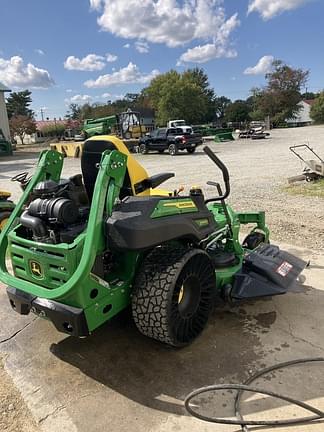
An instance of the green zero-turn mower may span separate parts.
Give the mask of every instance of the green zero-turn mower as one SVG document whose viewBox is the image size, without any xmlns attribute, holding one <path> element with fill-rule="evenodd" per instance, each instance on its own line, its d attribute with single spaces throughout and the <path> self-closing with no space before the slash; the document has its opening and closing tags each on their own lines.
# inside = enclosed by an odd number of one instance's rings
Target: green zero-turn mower
<svg viewBox="0 0 324 432">
<path fill-rule="evenodd" d="M 200 334 L 206 325 L 217 295 L 233 302 L 253 298 L 286 293 L 305 266 L 305 262 L 269 243 L 269 231 L 266 225 L 264 212 L 238 213 L 224 203 L 230 192 L 229 174 L 227 168 L 208 147 L 204 148 L 205 153 L 223 173 L 225 188 L 224 193 L 219 183 L 209 182 L 218 191 L 214 198 L 205 199 L 200 187 L 193 187 L 188 195 L 182 196 L 176 191 L 167 195 L 155 188 L 174 174 L 167 173 L 150 177 L 143 175 L 141 181 L 133 172 L 146 172 L 133 158 L 119 139 L 111 136 L 102 136 L 89 139 L 84 146 L 81 162 L 82 174 L 66 179 L 60 179 L 64 156 L 54 151 L 45 151 L 41 153 L 36 171 L 0 236 L 0 280 L 5 283 L 12 308 L 20 314 L 34 313 L 51 321 L 58 330 L 74 336 L 84 337 L 130 305 L 136 326 L 144 335 L 174 346 L 185 346 Z M 254 224 L 254 228 L 241 244 L 239 238 L 240 224 Z M 10 257 L 12 272 L 6 257 L 7 250 Z"/>
</svg>

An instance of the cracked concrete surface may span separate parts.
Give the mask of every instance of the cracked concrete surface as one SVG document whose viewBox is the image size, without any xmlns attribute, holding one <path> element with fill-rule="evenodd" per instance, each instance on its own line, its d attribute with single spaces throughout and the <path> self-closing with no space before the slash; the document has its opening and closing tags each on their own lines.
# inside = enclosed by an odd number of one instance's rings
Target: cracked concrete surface
<svg viewBox="0 0 324 432">
<path fill-rule="evenodd" d="M 153 432 L 180 431 L 238 431 L 238 427 L 218 426 L 198 421 L 186 415 L 182 406 L 182 400 L 188 392 L 203 385 L 228 382 L 241 382 L 258 369 L 280 362 L 303 357 L 323 356 L 324 346 L 321 330 L 324 325 L 324 285 L 322 275 L 324 264 L 324 255 L 303 249 L 282 245 L 289 251 L 311 259 L 311 266 L 304 271 L 305 283 L 286 295 L 247 303 L 234 307 L 220 307 L 216 309 L 205 332 L 192 346 L 181 350 L 174 350 L 159 344 L 140 335 L 128 317 L 124 315 L 103 326 L 90 338 L 79 340 L 57 333 L 50 323 L 40 319 L 34 320 L 14 314 L 9 307 L 4 291 L 0 290 L 0 314 L 9 325 L 0 338 L 8 341 L 0 345 L 0 351 L 7 354 L 6 368 L 34 416 L 40 430 L 54 432 L 65 430 L 82 432 L 110 430 L 128 432 L 130 428 Z M 255 384 L 304 400 L 324 409 L 324 365 L 305 365 L 274 373 L 259 380 Z M 282 418 L 305 415 L 303 411 L 277 400 L 247 394 L 241 407 L 246 418 Z M 231 415 L 233 395 L 226 393 L 206 398 L 203 405 L 205 412 Z M 314 424 L 310 426 L 293 427 L 294 431 L 323 431 L 323 424 Z"/>
</svg>

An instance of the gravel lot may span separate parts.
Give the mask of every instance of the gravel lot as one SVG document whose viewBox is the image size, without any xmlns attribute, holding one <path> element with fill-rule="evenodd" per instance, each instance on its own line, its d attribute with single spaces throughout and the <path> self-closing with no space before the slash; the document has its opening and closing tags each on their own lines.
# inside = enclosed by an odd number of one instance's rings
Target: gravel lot
<svg viewBox="0 0 324 432">
<path fill-rule="evenodd" d="M 323 250 L 324 238 L 324 224 L 323 199 L 310 197 L 292 196 L 281 190 L 283 186 L 287 185 L 287 177 L 300 174 L 302 170 L 302 164 L 289 150 L 290 145 L 309 143 L 320 155 L 324 155 L 324 126 L 312 126 L 303 128 L 275 130 L 271 132 L 271 138 L 259 141 L 243 140 L 218 144 L 210 142 L 210 146 L 227 165 L 231 175 L 232 192 L 229 201 L 235 209 L 244 211 L 262 209 L 266 211 L 267 220 L 272 232 L 272 239 L 306 247 L 316 250 Z M 209 196 L 214 190 L 205 184 L 207 180 L 215 180 L 220 178 L 219 173 L 216 168 L 207 158 L 200 148 L 197 154 L 191 155 L 184 153 L 172 158 L 167 154 L 161 155 L 157 154 L 139 155 L 135 156 L 146 168 L 150 174 L 170 171 L 176 173 L 176 177 L 164 184 L 173 189 L 183 185 L 188 189 L 191 185 L 201 185 Z M 0 162 L 0 187 L 12 191 L 14 200 L 19 198 L 20 190 L 17 184 L 9 181 L 12 176 L 22 171 L 33 171 L 37 158 L 37 152 L 15 152 L 14 158 L 2 158 Z M 80 172 L 80 159 L 65 159 L 64 174 L 69 175 Z"/>
</svg>

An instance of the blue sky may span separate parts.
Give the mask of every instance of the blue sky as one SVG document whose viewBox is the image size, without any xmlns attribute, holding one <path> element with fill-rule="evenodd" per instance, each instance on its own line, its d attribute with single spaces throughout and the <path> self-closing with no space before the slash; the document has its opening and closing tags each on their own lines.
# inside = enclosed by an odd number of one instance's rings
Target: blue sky
<svg viewBox="0 0 324 432">
<path fill-rule="evenodd" d="M 273 58 L 279 58 L 293 66 L 310 70 L 309 91 L 317 91 L 324 88 L 324 60 L 323 51 L 324 29 L 322 22 L 324 15 L 324 2 L 319 0 L 107 0 L 1 0 L 0 50 L 0 81 L 15 91 L 27 88 L 32 90 L 33 108 L 40 120 L 40 108 L 45 107 L 45 116 L 50 118 L 64 116 L 70 102 L 102 102 L 115 99 L 129 92 L 137 92 L 147 84 L 151 78 L 172 68 L 181 71 L 188 67 L 200 66 L 204 68 L 217 94 L 227 96 L 233 100 L 247 97 L 252 86 L 264 85 L 264 76 Z"/>
</svg>

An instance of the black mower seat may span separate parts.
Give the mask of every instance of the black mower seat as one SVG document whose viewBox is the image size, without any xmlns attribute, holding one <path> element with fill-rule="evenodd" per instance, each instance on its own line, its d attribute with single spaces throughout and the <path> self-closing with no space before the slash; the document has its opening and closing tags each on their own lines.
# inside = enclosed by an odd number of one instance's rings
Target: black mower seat
<svg viewBox="0 0 324 432">
<path fill-rule="evenodd" d="M 182 213 L 166 216 L 152 218 L 152 215 L 161 200 L 169 200 L 171 205 L 173 200 L 179 200 L 179 197 L 127 197 L 121 203 L 117 204 L 111 216 L 106 220 L 106 234 L 109 247 L 119 250 L 144 250 L 172 240 L 181 239 L 186 239 L 194 242 L 198 242 L 205 238 L 215 230 L 216 226 L 214 218 L 204 203 L 198 206 L 198 211 L 187 213 Z M 190 197 L 181 197 L 190 199 Z"/>
</svg>

